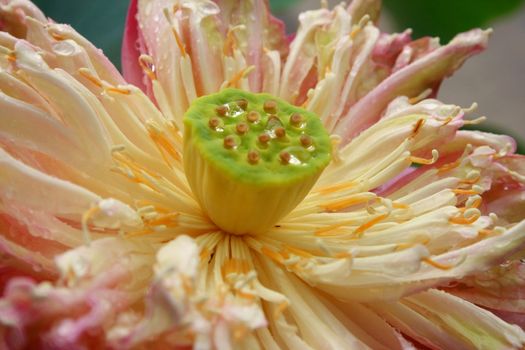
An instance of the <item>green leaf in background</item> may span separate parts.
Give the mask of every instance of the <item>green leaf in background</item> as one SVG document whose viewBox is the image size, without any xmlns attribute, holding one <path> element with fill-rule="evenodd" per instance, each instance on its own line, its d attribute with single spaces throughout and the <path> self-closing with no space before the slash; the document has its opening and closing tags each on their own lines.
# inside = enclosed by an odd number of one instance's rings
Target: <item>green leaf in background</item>
<svg viewBox="0 0 525 350">
<path fill-rule="evenodd" d="M 284 12 L 293 5 L 299 1 L 297 0 L 269 0 L 271 9 L 273 13 L 278 15 L 280 13 Z"/>
<path fill-rule="evenodd" d="M 441 37 L 443 43 L 447 42 L 458 33 L 474 28 L 481 27 L 489 27 L 491 22 L 495 19 L 501 16 L 509 13 L 519 8 L 525 2 L 523 0 L 435 0 L 383 0 L 384 7 L 390 14 L 393 18 L 399 30 L 403 30 L 406 28 L 412 28 L 415 38 L 428 35 Z"/>
<path fill-rule="evenodd" d="M 44 14 L 59 23 L 66 23 L 71 25 L 79 32 L 90 40 L 97 47 L 102 48 L 107 57 L 120 69 L 120 53 L 121 43 L 125 19 L 129 0 L 92 0 L 88 1 L 74 0 L 32 0 L 36 5 L 40 7 Z"/>
</svg>

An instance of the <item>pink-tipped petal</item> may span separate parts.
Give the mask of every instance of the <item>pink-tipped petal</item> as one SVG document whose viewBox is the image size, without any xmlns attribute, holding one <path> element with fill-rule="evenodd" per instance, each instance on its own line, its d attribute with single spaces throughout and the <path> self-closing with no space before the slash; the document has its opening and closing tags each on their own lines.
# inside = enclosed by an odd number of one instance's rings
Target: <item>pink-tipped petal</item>
<svg viewBox="0 0 525 350">
<path fill-rule="evenodd" d="M 145 92 L 149 91 L 147 85 L 148 80 L 139 64 L 139 58 L 143 51 L 140 36 L 137 18 L 137 4 L 138 0 L 131 0 L 130 2 L 126 19 L 121 53 L 122 57 L 122 73 L 128 82 L 138 87 Z"/>
<path fill-rule="evenodd" d="M 445 77 L 449 76 L 462 65 L 467 58 L 481 51 L 486 47 L 490 31 L 473 30 L 457 36 L 447 45 L 433 51 L 401 69 L 383 81 L 364 97 L 355 104 L 336 126 L 336 133 L 342 136 L 344 140 L 349 140 L 357 135 L 380 118 L 381 113 L 394 98 L 401 95 L 415 97 L 428 88 L 435 89 Z"/>
</svg>

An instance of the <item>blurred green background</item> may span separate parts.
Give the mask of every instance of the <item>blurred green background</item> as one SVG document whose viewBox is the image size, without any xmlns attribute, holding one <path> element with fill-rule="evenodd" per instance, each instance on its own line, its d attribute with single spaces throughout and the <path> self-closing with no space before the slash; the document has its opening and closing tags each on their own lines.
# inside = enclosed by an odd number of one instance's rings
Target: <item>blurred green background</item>
<svg viewBox="0 0 525 350">
<path fill-rule="evenodd" d="M 477 101 L 482 107 L 480 113 L 489 115 L 489 121 L 476 128 L 509 134 L 519 140 L 520 153 L 525 153 L 525 130 L 522 125 L 525 120 L 524 106 L 525 96 L 522 85 L 524 67 L 525 47 L 522 34 L 525 33 L 525 15 L 518 18 L 518 32 L 510 30 L 516 37 L 498 37 L 497 29 L 486 53 L 469 61 L 451 81 L 447 80 L 439 96 L 445 100 L 468 107 L 472 101 Z M 383 0 L 384 8 L 381 24 L 387 31 L 401 31 L 407 28 L 413 28 L 413 38 L 429 35 L 440 37 L 443 44 L 457 33 L 476 27 L 489 27 L 496 23 L 506 22 L 506 18 L 516 17 L 515 13 L 525 13 L 522 9 L 525 0 L 444 0 L 433 1 L 425 0 Z M 61 23 L 68 23 L 103 50 L 116 66 L 120 68 L 120 49 L 124 23 L 129 0 L 32 0 L 42 9 L 46 15 Z M 286 21 L 288 33 L 296 30 L 298 11 L 319 7 L 320 0 L 269 0 L 273 11 L 279 17 Z M 332 7 L 340 0 L 328 0 Z"/>
</svg>

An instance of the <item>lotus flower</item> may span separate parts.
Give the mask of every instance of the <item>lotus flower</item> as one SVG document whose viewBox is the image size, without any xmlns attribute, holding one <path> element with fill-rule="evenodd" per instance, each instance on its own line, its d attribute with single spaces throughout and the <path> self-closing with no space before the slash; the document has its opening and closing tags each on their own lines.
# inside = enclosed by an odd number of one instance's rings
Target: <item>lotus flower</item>
<svg viewBox="0 0 525 350">
<path fill-rule="evenodd" d="M 458 129 L 481 120 L 466 119 L 471 110 L 435 100 L 440 82 L 486 46 L 490 31 L 472 30 L 441 46 L 436 38 L 411 39 L 409 31 L 389 35 L 376 28 L 379 1 L 363 0 L 301 13 L 297 34 L 288 38 L 281 23 L 270 15 L 266 1 L 132 0 L 123 45 L 123 78 L 102 53 L 69 26 L 54 23 L 28 0 L 0 0 L 0 286 L 0 349 L 390 349 L 517 349 L 525 346 L 523 249 L 525 242 L 525 162 L 510 137 Z"/>
</svg>

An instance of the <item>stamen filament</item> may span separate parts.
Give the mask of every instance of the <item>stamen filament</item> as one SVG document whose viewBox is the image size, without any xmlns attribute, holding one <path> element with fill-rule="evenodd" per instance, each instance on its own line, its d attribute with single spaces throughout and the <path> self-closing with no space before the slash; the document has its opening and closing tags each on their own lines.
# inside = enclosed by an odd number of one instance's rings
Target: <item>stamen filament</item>
<svg viewBox="0 0 525 350">
<path fill-rule="evenodd" d="M 455 267 L 457 265 L 448 265 L 437 262 L 428 257 L 424 257 L 426 258 L 422 258 L 422 261 L 436 268 L 443 270 L 449 270 Z"/>
<path fill-rule="evenodd" d="M 182 56 L 186 56 L 187 54 L 185 49 L 185 45 L 184 45 L 180 36 L 176 28 L 175 27 L 168 8 L 165 8 L 163 11 L 165 17 L 169 23 L 177 45 L 180 51 Z"/>
<path fill-rule="evenodd" d="M 381 221 L 388 217 L 389 213 L 385 214 L 382 214 L 363 224 L 357 228 L 354 232 L 354 234 L 358 236 L 358 237 L 362 235 L 365 231 Z"/>
</svg>

